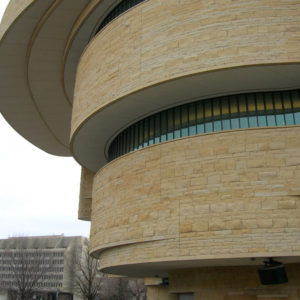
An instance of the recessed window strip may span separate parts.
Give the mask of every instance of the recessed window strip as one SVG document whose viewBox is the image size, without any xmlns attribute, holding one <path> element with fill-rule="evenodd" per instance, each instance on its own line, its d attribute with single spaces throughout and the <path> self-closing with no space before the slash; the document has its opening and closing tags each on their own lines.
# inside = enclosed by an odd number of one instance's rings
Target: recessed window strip
<svg viewBox="0 0 300 300">
<path fill-rule="evenodd" d="M 155 114 L 137 122 L 126 129 L 115 138 L 109 148 L 108 155 L 110 161 L 129 152 L 146 147 L 151 145 L 184 137 L 213 132 L 247 128 L 282 126 L 296 125 L 300 124 L 300 90 L 293 90 L 291 91 L 251 93 L 219 97 L 205 100 L 201 100 L 171 108 Z"/>
<path fill-rule="evenodd" d="M 146 0 L 123 0 L 110 12 L 109 13 L 101 23 L 98 28 L 95 34 L 96 35 L 99 31 L 116 18 L 123 13 L 131 8 L 144 1 Z"/>
</svg>

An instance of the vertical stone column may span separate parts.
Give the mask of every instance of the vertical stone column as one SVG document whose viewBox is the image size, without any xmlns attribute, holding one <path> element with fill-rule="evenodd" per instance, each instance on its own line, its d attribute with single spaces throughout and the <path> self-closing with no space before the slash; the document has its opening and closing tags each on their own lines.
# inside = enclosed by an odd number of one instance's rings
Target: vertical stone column
<svg viewBox="0 0 300 300">
<path fill-rule="evenodd" d="M 93 181 L 94 175 L 95 173 L 85 168 L 82 168 L 81 175 L 80 193 L 79 200 L 78 219 L 83 220 L 90 221 L 91 219 L 91 214 L 92 194 Z"/>
<path fill-rule="evenodd" d="M 178 295 L 169 293 L 169 291 L 167 287 L 161 286 L 147 286 L 147 300 L 177 300 L 177 296 Z"/>
<path fill-rule="evenodd" d="M 144 284 L 147 286 L 147 300 L 177 300 L 177 294 L 173 293 L 170 293 L 169 288 L 168 286 L 161 285 L 162 281 L 162 278 L 145 278 Z"/>
</svg>

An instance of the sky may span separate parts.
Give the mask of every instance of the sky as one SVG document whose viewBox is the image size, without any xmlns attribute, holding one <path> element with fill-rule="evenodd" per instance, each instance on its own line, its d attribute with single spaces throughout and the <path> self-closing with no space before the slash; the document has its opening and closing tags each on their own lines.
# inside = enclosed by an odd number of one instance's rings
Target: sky
<svg viewBox="0 0 300 300">
<path fill-rule="evenodd" d="M 89 232 L 90 222 L 78 221 L 77 216 L 81 168 L 73 158 L 59 157 L 47 154 L 27 141 L 10 127 L 0 113 L 0 139 L 1 143 L 0 152 L 0 239 L 15 236 L 29 236 L 54 235 L 63 234 L 67 236 L 76 235 L 89 236 Z M 9 0 L 0 0 L 0 19 L 1 19 Z"/>
</svg>

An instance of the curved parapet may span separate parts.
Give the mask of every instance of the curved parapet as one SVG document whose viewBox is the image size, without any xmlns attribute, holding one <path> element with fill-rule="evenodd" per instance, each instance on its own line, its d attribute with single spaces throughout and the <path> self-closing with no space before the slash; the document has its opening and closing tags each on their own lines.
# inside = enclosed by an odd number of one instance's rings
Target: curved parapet
<svg viewBox="0 0 300 300">
<path fill-rule="evenodd" d="M 91 237 L 91 253 L 101 259 L 101 268 L 108 272 L 132 276 L 154 276 L 158 274 L 163 277 L 169 270 L 186 267 L 251 264 L 250 257 L 282 257 L 283 262 L 288 255 L 293 262 L 300 261 L 300 250 L 299 246 L 300 228 L 299 218 L 300 208 L 299 168 L 300 126 L 295 127 L 238 130 L 185 138 L 144 148 L 116 159 L 101 169 L 94 177 Z"/>
<path fill-rule="evenodd" d="M 45 1 L 11 1 L 1 23 L 2 37 L 0 47 L 0 55 L 1 99 L 1 112 L 6 119 L 12 126 L 16 130 L 34 144 L 48 152 L 65 155 L 69 155 L 68 146 L 66 142 L 67 130 L 64 125 L 59 136 L 49 122 L 49 117 L 43 114 L 41 104 L 37 99 L 35 93 L 33 86 L 37 80 L 31 80 L 32 75 L 39 77 L 39 84 L 43 81 L 40 77 L 42 73 L 33 65 L 32 57 L 39 34 L 43 30 L 45 23 L 57 6 L 58 2 L 47 0 Z M 44 66 L 49 63 L 41 53 L 39 53 L 40 60 L 42 60 Z M 43 97 L 42 102 L 45 109 L 49 112 L 49 104 L 45 103 L 46 99 Z M 41 85 L 38 90 L 41 91 L 43 87 Z M 66 136 L 64 141 L 62 135 Z M 34 68 L 35 72 L 31 73 Z M 60 106 L 57 104 L 56 109 Z M 47 75 L 47 71 L 43 75 Z M 70 107 L 66 108 L 70 111 Z"/>
<path fill-rule="evenodd" d="M 91 220 L 91 255 L 101 259 L 101 270 L 114 274 L 143 277 L 176 277 L 181 268 L 236 266 L 262 264 L 264 257 L 278 257 L 282 263 L 300 263 L 300 190 L 299 186 L 300 178 L 300 126 L 300 2 L 291 0 L 280 1 L 258 0 L 223 1 L 122 0 L 11 0 L 0 28 L 0 61 L 1 113 L 18 132 L 41 149 L 56 155 L 73 155 L 83 168 L 78 216 L 84 220 Z"/>
<path fill-rule="evenodd" d="M 43 1 L 11 1 L 4 15 L 1 25 L 2 37 L 0 47 L 1 107 L 1 112 L 12 127 L 32 143 L 49 153 L 66 156 L 70 155 L 68 144 L 71 112 L 71 104 L 64 95 L 61 80 L 61 61 L 66 39 L 75 19 L 80 12 L 85 1 L 48 0 Z M 71 5 L 72 7 L 67 17 L 62 18 L 62 14 L 69 10 Z"/>
<path fill-rule="evenodd" d="M 91 41 L 80 60 L 77 76 L 72 120 L 71 145 L 73 153 L 77 160 L 88 168 L 95 171 L 107 161 L 107 148 L 114 136 L 123 129 L 134 122 L 157 111 L 182 103 L 215 96 L 233 94 L 243 92 L 299 88 L 300 69 L 299 40 L 299 27 L 295 26 L 298 22 L 299 3 L 294 1 L 273 3 L 271 9 L 268 1 L 251 2 L 247 1 L 236 3 L 215 1 L 214 4 L 190 1 L 183 5 L 179 2 L 150 0 L 143 2 L 112 21 Z"/>
<path fill-rule="evenodd" d="M 106 12 L 107 0 L 90 1 L 86 0 L 27 0 L 21 1 L 11 0 L 3 17 L 0 28 L 0 67 L 1 89 L 1 112 L 5 118 L 15 130 L 32 143 L 43 150 L 52 154 L 66 156 L 70 156 L 69 143 L 70 125 L 75 77 L 77 63 L 82 52 L 89 40 L 97 21 L 91 15 L 94 10 L 98 18 Z M 85 31 L 81 32 L 82 27 Z"/>
<path fill-rule="evenodd" d="M 1 20 L 0 35 L 1 39 L 3 38 L 6 33 L 8 29 L 18 18 L 18 17 L 34 3 L 34 0 L 26 0 L 22 1 L 12 0 L 14 1 L 10 1 L 3 16 Z"/>
</svg>

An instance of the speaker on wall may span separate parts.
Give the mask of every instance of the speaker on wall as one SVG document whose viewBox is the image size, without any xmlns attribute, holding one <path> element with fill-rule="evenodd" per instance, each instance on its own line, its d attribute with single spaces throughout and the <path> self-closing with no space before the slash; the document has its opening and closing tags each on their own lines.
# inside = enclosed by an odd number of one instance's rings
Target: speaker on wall
<svg viewBox="0 0 300 300">
<path fill-rule="evenodd" d="M 258 271 L 261 284 L 264 285 L 279 284 L 286 283 L 288 282 L 288 278 L 285 269 L 284 265 L 282 263 L 275 261 L 271 258 L 270 257 L 269 261 L 265 261 L 265 266 L 259 269 Z"/>
</svg>

